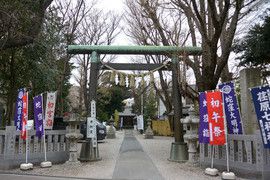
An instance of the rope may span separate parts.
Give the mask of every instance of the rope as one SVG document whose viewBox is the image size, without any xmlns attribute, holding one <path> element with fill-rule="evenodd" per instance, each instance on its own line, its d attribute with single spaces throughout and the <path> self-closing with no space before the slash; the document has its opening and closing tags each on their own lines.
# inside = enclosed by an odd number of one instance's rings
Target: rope
<svg viewBox="0 0 270 180">
<path fill-rule="evenodd" d="M 167 61 L 163 62 L 163 66 L 162 64 L 161 66 L 149 71 L 150 72 L 139 74 L 141 75 L 135 75 L 138 77 L 142 77 L 147 75 L 151 75 L 150 74 L 155 72 L 156 71 L 160 70 L 162 68 L 167 66 L 169 62 L 170 61 Z M 113 68 L 107 64 L 102 61 L 101 60 L 102 65 L 103 65 L 108 68 L 108 69 L 120 74 L 128 74 L 123 72 L 122 72 Z"/>
</svg>

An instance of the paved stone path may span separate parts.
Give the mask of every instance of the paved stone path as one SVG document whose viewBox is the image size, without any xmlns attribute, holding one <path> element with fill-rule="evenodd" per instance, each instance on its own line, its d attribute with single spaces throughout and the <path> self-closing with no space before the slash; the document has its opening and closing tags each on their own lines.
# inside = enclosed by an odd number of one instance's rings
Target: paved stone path
<svg viewBox="0 0 270 180">
<path fill-rule="evenodd" d="M 133 134 L 133 130 L 125 130 L 125 136 L 120 149 L 118 160 L 117 160 L 113 175 L 113 179 L 124 179 L 131 180 L 129 179 L 138 180 L 164 180 L 164 179 L 148 155 L 144 152 L 142 147 Z"/>
</svg>

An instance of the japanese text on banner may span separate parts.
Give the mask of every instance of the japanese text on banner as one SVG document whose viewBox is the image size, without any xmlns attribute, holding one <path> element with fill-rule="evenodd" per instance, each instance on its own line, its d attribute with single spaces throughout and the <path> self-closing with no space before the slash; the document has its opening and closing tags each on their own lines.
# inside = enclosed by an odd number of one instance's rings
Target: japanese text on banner
<svg viewBox="0 0 270 180">
<path fill-rule="evenodd" d="M 207 106 L 208 114 L 209 126 L 210 144 L 213 145 L 224 145 L 226 141 L 225 135 L 224 124 L 223 110 L 222 99 L 222 93 L 218 91 L 214 91 L 216 92 L 207 92 L 206 94 Z"/>
<path fill-rule="evenodd" d="M 232 82 L 228 82 L 230 83 L 224 83 L 219 85 L 219 89 L 222 91 L 223 95 L 224 108 L 225 112 L 228 131 L 229 134 L 243 134 L 242 126 L 239 109 L 236 96 L 234 89 L 234 83 Z"/>
<path fill-rule="evenodd" d="M 202 143 L 208 144 L 209 142 L 209 130 L 208 117 L 207 108 L 206 93 L 204 92 L 200 92 L 199 97 L 199 101 L 200 117 L 199 135 L 199 142 Z"/>
<path fill-rule="evenodd" d="M 18 131 L 21 130 L 22 126 L 22 122 L 23 106 L 23 100 L 22 100 L 24 93 L 24 89 L 22 88 L 18 90 L 18 95 L 16 103 L 16 106 L 14 120 L 14 125 L 16 126 L 16 130 Z"/>
<path fill-rule="evenodd" d="M 25 92 L 22 98 L 23 105 L 22 108 L 23 106 L 22 115 L 22 123 L 21 134 L 21 138 L 25 140 L 26 140 L 27 136 L 26 131 L 27 130 L 26 127 L 28 119 L 28 92 Z"/>
<path fill-rule="evenodd" d="M 263 142 L 265 148 L 270 148 L 270 88 L 268 84 L 267 86 L 257 87 L 251 89 L 251 92 L 255 109 L 259 125 Z"/>
<path fill-rule="evenodd" d="M 55 110 L 56 96 L 56 92 L 51 92 L 53 93 L 47 93 L 47 99 L 46 104 L 45 117 L 44 122 L 45 120 L 45 129 L 52 129 L 53 127 L 54 114 Z"/>
<path fill-rule="evenodd" d="M 39 96 L 35 96 L 33 101 L 34 109 L 34 117 L 35 121 L 36 135 L 37 137 L 41 138 L 44 132 L 43 121 L 43 96 L 41 95 L 37 95 Z"/>
</svg>

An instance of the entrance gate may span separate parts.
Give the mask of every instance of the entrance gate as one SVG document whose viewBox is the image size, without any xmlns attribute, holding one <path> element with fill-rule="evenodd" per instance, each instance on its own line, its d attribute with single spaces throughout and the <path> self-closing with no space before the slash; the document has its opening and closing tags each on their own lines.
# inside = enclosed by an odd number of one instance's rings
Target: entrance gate
<svg viewBox="0 0 270 180">
<path fill-rule="evenodd" d="M 101 54 L 119 54 L 124 55 L 128 54 L 139 55 L 163 55 L 167 56 L 171 58 L 171 63 L 170 67 L 164 68 L 161 70 L 168 70 L 172 71 L 172 86 L 174 114 L 174 132 L 175 142 L 172 146 L 171 153 L 171 159 L 178 161 L 185 160 L 187 155 L 187 150 L 186 145 L 183 138 L 183 125 L 179 122 L 182 115 L 182 101 L 179 89 L 177 69 L 178 68 L 179 58 L 184 55 L 186 56 L 193 55 L 201 55 L 202 51 L 201 47 L 187 47 L 165 46 L 101 46 L 79 45 L 69 45 L 67 51 L 70 54 L 91 54 L 91 60 L 89 90 L 89 105 L 92 100 L 96 100 L 97 83 L 98 79 L 98 73 L 100 69 L 106 69 L 106 66 L 104 67 L 101 66 L 100 57 Z M 153 70 L 161 66 L 160 64 L 138 64 L 116 63 L 109 63 L 108 66 L 112 67 L 116 70 Z M 85 146 L 84 144 L 85 149 L 81 151 L 80 157 L 87 161 L 99 160 L 98 146 L 94 148 L 91 144 L 91 139 L 87 139 Z M 92 109 L 88 108 L 87 116 L 90 117 L 91 110 Z"/>
</svg>

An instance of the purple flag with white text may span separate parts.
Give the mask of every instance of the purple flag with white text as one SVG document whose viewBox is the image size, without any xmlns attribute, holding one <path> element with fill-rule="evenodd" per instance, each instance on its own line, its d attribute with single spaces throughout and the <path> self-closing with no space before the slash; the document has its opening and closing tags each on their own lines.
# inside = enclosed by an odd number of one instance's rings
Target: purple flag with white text
<svg viewBox="0 0 270 180">
<path fill-rule="evenodd" d="M 263 143 L 265 148 L 270 148 L 270 86 L 268 85 L 264 85 L 266 86 L 254 87 L 251 90 L 251 92 L 255 110 L 257 116 L 258 124 L 260 128 L 262 139 Z"/>
<path fill-rule="evenodd" d="M 16 130 L 18 131 L 21 130 L 22 126 L 22 118 L 23 100 L 22 100 L 24 93 L 24 88 L 22 88 L 18 90 L 18 95 L 16 103 L 16 106 L 14 120 L 14 125 L 16 126 Z"/>
<path fill-rule="evenodd" d="M 36 136 L 40 138 L 41 138 L 44 133 L 43 130 L 44 132 L 43 121 L 43 96 L 41 95 L 37 95 L 39 96 L 35 96 L 33 101 L 34 105 L 34 116 L 36 132 Z"/>
<path fill-rule="evenodd" d="M 242 124 L 241 122 L 240 113 L 238 105 L 233 82 L 229 82 L 227 83 L 223 83 L 219 85 L 219 89 L 222 91 L 223 95 L 223 99 L 224 107 L 226 118 L 228 133 L 229 134 L 243 134 Z"/>
<path fill-rule="evenodd" d="M 199 133 L 199 142 L 202 143 L 208 144 L 209 142 L 209 130 L 208 113 L 207 108 L 206 93 L 204 92 L 200 92 L 199 96 L 199 100 L 200 116 Z"/>
</svg>

